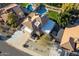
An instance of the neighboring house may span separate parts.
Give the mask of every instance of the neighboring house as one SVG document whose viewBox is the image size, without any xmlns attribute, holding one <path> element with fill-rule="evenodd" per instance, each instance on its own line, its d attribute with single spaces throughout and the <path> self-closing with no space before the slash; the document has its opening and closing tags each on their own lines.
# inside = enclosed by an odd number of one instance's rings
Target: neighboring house
<svg viewBox="0 0 79 59">
<path fill-rule="evenodd" d="M 79 49 L 79 25 L 74 27 L 69 28 L 65 28 L 62 38 L 60 45 L 62 47 L 66 49 L 67 50 L 71 51 L 75 51 L 75 49 Z"/>
<path fill-rule="evenodd" d="M 34 12 L 33 12 L 29 14 L 25 19 L 22 24 L 22 28 L 20 28 L 24 31 L 28 31 L 30 34 L 37 34 L 39 36 L 43 33 L 49 34 L 53 28 L 55 24 L 56 23 L 50 20 L 49 19 L 45 14 L 42 18 L 39 14 L 38 14 Z"/>
<path fill-rule="evenodd" d="M 7 20 L 8 17 L 9 12 L 10 13 L 14 13 L 18 18 L 19 19 L 25 17 L 24 14 L 19 5 L 15 4 L 10 4 L 7 6 L 2 8 L 2 12 L 0 16 L 1 16 L 5 23 L 8 19 Z"/>
<path fill-rule="evenodd" d="M 6 22 L 7 22 L 9 13 L 5 13 L 7 14 L 2 14 L 1 16 L 3 21 Z"/>
</svg>

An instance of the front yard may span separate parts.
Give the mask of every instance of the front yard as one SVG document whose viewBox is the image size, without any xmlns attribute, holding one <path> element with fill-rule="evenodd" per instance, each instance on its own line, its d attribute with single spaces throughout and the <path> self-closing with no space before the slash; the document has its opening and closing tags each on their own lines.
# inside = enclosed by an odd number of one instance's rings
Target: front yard
<svg viewBox="0 0 79 59">
<path fill-rule="evenodd" d="M 46 36 L 48 35 L 44 35 L 42 36 L 37 40 L 34 42 L 30 40 L 26 42 L 26 45 L 30 46 L 26 49 L 28 49 L 37 53 L 44 56 L 48 56 L 50 52 L 50 50 L 53 44 L 53 41 L 49 41 L 51 40 Z"/>
</svg>

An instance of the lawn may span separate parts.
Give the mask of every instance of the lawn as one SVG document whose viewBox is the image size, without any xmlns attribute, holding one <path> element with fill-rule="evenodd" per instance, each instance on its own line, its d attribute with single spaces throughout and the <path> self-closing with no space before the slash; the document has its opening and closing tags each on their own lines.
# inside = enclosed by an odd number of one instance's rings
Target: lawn
<svg viewBox="0 0 79 59">
<path fill-rule="evenodd" d="M 21 3 L 19 4 L 23 7 L 25 7 L 29 4 L 27 3 Z"/>
<path fill-rule="evenodd" d="M 53 11 L 49 11 L 47 14 L 49 18 L 56 20 L 58 20 L 59 14 L 58 13 Z"/>
</svg>

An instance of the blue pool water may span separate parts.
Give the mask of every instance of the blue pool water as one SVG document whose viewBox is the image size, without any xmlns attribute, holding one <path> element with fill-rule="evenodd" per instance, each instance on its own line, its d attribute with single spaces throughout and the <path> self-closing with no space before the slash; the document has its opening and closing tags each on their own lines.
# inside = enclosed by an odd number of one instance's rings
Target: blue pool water
<svg viewBox="0 0 79 59">
<path fill-rule="evenodd" d="M 23 9 L 24 12 L 27 13 L 32 12 L 33 11 L 32 4 L 30 4 L 24 8 Z"/>
<path fill-rule="evenodd" d="M 48 34 L 49 34 L 54 27 L 55 26 L 55 22 L 51 20 L 48 20 L 48 22 L 42 26 L 42 31 Z"/>
<path fill-rule="evenodd" d="M 47 9 L 43 6 L 39 6 L 36 10 L 37 13 L 41 15 L 45 14 L 47 11 Z"/>
<path fill-rule="evenodd" d="M 31 4 L 26 7 L 28 9 L 26 10 L 33 11 L 32 5 Z"/>
<path fill-rule="evenodd" d="M 38 14 L 43 15 L 46 11 L 46 9 L 42 9 L 37 11 Z"/>
</svg>

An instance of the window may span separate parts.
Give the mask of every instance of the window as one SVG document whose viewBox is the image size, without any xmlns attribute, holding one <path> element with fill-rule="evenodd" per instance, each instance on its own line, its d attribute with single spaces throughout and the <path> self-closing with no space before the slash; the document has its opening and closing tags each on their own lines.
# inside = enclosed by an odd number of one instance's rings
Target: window
<svg viewBox="0 0 79 59">
<path fill-rule="evenodd" d="M 38 22 L 37 20 L 34 24 L 36 24 L 34 25 L 38 27 L 40 24 L 39 20 Z"/>
</svg>

